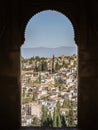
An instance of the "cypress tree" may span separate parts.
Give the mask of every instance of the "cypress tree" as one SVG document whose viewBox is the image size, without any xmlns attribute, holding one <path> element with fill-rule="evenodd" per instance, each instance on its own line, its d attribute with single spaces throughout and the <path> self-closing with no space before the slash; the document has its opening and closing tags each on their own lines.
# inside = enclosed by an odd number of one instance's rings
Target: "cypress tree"
<svg viewBox="0 0 98 130">
<path fill-rule="evenodd" d="M 55 108 L 54 107 L 53 118 L 53 127 L 57 127 L 57 112 Z"/>
<path fill-rule="evenodd" d="M 44 106 L 42 106 L 42 117 L 41 122 L 41 126 L 48 126 L 47 121 L 47 108 Z"/>
<path fill-rule="evenodd" d="M 52 73 L 54 73 L 55 72 L 54 67 L 54 58 L 55 58 L 53 54 L 52 63 Z"/>
<path fill-rule="evenodd" d="M 58 111 L 57 118 L 57 127 L 61 127 L 62 126 L 61 121 L 60 111 L 59 113 Z"/>
<path fill-rule="evenodd" d="M 60 101 L 58 101 L 56 107 L 57 105 L 57 109 L 59 112 L 60 108 Z"/>
<path fill-rule="evenodd" d="M 68 116 L 69 116 L 68 122 L 68 126 L 73 127 L 74 123 L 74 118 L 72 117 L 74 117 L 73 113 L 72 104 L 70 104 L 69 108 L 69 112 Z"/>
<path fill-rule="evenodd" d="M 48 127 L 52 127 L 52 121 L 51 112 L 49 112 L 47 120 Z"/>
<path fill-rule="evenodd" d="M 66 126 L 66 119 L 65 115 L 62 115 L 61 117 L 62 127 L 65 128 Z"/>
</svg>

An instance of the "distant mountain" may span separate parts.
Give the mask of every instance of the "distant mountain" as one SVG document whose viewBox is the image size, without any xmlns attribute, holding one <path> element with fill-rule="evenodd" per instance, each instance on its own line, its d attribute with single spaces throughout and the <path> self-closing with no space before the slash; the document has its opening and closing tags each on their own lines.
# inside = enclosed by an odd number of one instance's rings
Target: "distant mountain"
<svg viewBox="0 0 98 130">
<path fill-rule="evenodd" d="M 28 48 L 22 48 L 21 51 L 21 55 L 25 58 L 29 58 L 35 56 L 33 57 L 37 56 L 42 57 L 46 57 L 50 58 L 54 55 L 57 57 L 62 55 L 69 56 L 74 55 L 72 54 L 77 54 L 77 50 L 76 47 L 69 47 L 61 46 L 63 47 L 52 48 L 42 47 Z"/>
</svg>

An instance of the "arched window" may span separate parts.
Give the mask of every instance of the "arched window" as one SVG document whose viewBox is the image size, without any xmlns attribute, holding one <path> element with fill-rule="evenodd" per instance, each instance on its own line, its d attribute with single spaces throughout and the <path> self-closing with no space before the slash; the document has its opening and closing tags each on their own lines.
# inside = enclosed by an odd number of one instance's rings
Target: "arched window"
<svg viewBox="0 0 98 130">
<path fill-rule="evenodd" d="M 78 76 L 77 70 L 78 64 L 77 51 L 77 47 L 74 40 L 74 30 L 72 25 L 68 18 L 59 12 L 51 10 L 47 10 L 39 13 L 32 17 L 28 23 L 25 32 L 25 41 L 22 47 L 21 48 L 21 87 L 22 91 L 21 96 L 21 125 L 24 126 L 57 127 L 73 127 L 77 126 L 77 88 Z"/>
</svg>

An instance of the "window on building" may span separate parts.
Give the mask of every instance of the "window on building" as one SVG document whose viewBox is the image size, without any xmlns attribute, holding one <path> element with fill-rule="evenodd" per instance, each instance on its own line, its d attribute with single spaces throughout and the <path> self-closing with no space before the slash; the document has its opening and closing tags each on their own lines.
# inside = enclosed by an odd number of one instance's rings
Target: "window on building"
<svg viewBox="0 0 98 130">
<path fill-rule="evenodd" d="M 78 89 L 77 87 L 78 77 L 77 72 L 78 62 L 77 51 L 77 47 L 74 40 L 74 30 L 72 25 L 69 19 L 65 16 L 59 12 L 51 10 L 47 10 L 39 13 L 33 16 L 28 23 L 26 27 L 25 34 L 25 41 L 22 47 L 21 48 L 21 125 L 24 126 L 29 126 L 52 127 L 73 127 L 77 126 L 77 93 Z"/>
</svg>

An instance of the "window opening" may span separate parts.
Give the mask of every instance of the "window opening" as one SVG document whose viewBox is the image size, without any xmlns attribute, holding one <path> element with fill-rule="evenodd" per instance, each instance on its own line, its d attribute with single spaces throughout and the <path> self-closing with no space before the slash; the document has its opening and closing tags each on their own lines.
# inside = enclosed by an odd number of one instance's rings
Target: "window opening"
<svg viewBox="0 0 98 130">
<path fill-rule="evenodd" d="M 28 23 L 25 32 L 25 40 L 24 44 L 21 48 L 21 125 L 24 126 L 28 126 L 51 127 L 76 127 L 77 125 L 77 88 L 78 77 L 77 74 L 78 61 L 77 54 L 77 47 L 74 40 L 74 31 L 71 23 L 67 17 L 66 17 L 62 14 L 56 11 L 51 10 L 47 10 L 39 13 L 33 16 Z"/>
</svg>

